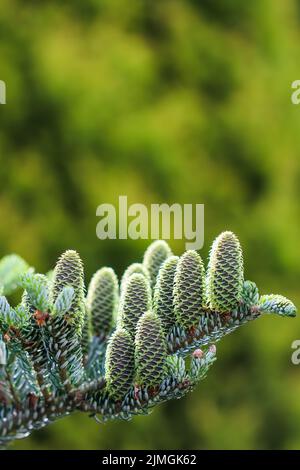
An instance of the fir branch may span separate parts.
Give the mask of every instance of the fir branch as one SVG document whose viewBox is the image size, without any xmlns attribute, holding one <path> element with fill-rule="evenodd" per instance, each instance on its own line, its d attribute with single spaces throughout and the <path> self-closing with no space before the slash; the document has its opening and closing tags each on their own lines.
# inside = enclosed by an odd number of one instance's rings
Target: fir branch
<svg viewBox="0 0 300 470">
<path fill-rule="evenodd" d="M 216 359 L 215 343 L 244 324 L 265 314 L 294 317 L 297 309 L 291 301 L 280 295 L 260 295 L 255 283 L 243 280 L 243 268 L 242 253 L 237 237 L 230 232 L 224 232 L 213 242 L 206 279 L 202 260 L 195 251 L 187 251 L 180 258 L 173 256 L 166 242 L 155 241 L 145 253 L 143 264 L 135 263 L 126 270 L 122 279 L 120 305 L 118 297 L 118 283 L 114 270 L 103 267 L 93 276 L 85 303 L 84 294 L 83 267 L 79 255 L 73 251 L 64 252 L 56 265 L 50 290 L 48 278 L 30 271 L 22 272 L 18 284 L 25 288 L 21 304 L 13 309 L 4 295 L 0 297 L 0 447 L 74 411 L 88 412 L 100 422 L 115 419 L 130 419 L 134 416 L 148 414 L 153 407 L 168 400 L 180 398 L 190 391 L 203 379 Z M 15 279 L 15 264 L 11 263 L 13 274 L 4 270 L 6 279 Z M 92 322 L 93 336 L 89 333 Z"/>
</svg>

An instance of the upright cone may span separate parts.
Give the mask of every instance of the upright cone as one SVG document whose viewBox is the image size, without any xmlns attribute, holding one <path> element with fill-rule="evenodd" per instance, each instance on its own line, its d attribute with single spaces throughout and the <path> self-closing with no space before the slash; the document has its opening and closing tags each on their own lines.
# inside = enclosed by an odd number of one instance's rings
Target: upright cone
<svg viewBox="0 0 300 470">
<path fill-rule="evenodd" d="M 176 269 L 179 259 L 176 255 L 168 257 L 160 268 L 154 292 L 154 312 L 158 315 L 161 320 L 163 328 L 166 334 L 168 333 L 171 328 L 175 325 L 176 320 L 175 318 L 173 293 L 174 289 L 174 281 L 175 277 Z"/>
<path fill-rule="evenodd" d="M 90 314 L 93 334 L 100 337 L 108 335 L 111 330 L 118 305 L 118 279 L 113 269 L 105 267 L 103 267 L 96 272 L 92 278 L 88 289 L 87 300 L 87 309 Z"/>
<path fill-rule="evenodd" d="M 244 275 L 243 272 L 243 260 L 241 247 L 238 239 L 234 233 L 227 231 L 220 234 L 213 243 L 210 254 L 207 276 L 207 298 L 211 309 L 221 312 L 229 312 L 237 307 L 242 296 Z"/>
<path fill-rule="evenodd" d="M 81 335 L 85 316 L 84 293 L 84 274 L 82 261 L 78 253 L 73 250 L 68 250 L 61 255 L 55 267 L 52 291 L 52 299 L 54 303 L 58 296 L 62 291 L 65 286 L 71 286 L 74 290 L 74 294 L 70 310 L 69 310 L 68 314 L 72 324 L 76 325 L 77 332 Z"/>
<path fill-rule="evenodd" d="M 135 370 L 134 357 L 134 344 L 128 332 L 124 329 L 119 328 L 112 334 L 107 347 L 105 369 L 105 377 L 107 385 L 107 389 L 111 397 L 115 400 L 122 400 L 130 388 L 133 382 Z"/>
<path fill-rule="evenodd" d="M 169 246 L 166 242 L 161 240 L 157 240 L 150 245 L 145 252 L 144 257 L 143 264 L 149 273 L 150 277 L 151 288 L 154 289 L 156 282 L 159 270 L 162 264 L 168 257 L 172 255 L 172 252 Z"/>
<path fill-rule="evenodd" d="M 200 320 L 200 316 L 203 312 L 205 288 L 205 274 L 203 262 L 199 254 L 195 251 L 189 250 L 180 257 L 177 267 L 175 276 L 174 289 L 174 301 L 175 313 L 177 322 L 185 328 L 196 326 Z"/>
<path fill-rule="evenodd" d="M 151 312 L 146 312 L 140 319 L 137 326 L 137 332 L 135 340 L 136 351 L 135 355 L 136 371 L 136 380 L 139 385 L 150 386 L 154 386 L 160 383 L 164 377 L 166 369 L 166 363 L 167 351 L 165 338 L 160 319 L 157 315 Z"/>
<path fill-rule="evenodd" d="M 119 321 L 120 325 L 128 331 L 134 339 L 137 323 L 142 315 L 151 308 L 151 292 L 148 280 L 141 274 L 135 273 L 130 276 L 127 282 L 121 297 L 120 306 L 120 316 Z"/>
<path fill-rule="evenodd" d="M 120 289 L 121 293 L 123 292 L 125 287 L 126 283 L 131 275 L 136 273 L 144 275 L 147 280 L 149 280 L 149 274 L 148 270 L 144 267 L 142 263 L 132 263 L 132 264 L 128 266 L 123 275 L 121 281 L 121 285 Z"/>
</svg>

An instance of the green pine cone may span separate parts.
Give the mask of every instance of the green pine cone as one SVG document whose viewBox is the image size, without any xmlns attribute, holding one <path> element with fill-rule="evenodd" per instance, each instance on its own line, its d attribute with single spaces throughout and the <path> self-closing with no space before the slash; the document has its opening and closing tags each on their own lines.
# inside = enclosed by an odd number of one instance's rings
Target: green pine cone
<svg viewBox="0 0 300 470">
<path fill-rule="evenodd" d="M 127 282 L 121 297 L 120 308 L 120 325 L 124 328 L 134 337 L 135 335 L 137 323 L 140 317 L 151 308 L 151 292 L 148 280 L 141 274 L 136 273 L 131 275 Z"/>
<path fill-rule="evenodd" d="M 242 295 L 243 283 L 243 260 L 241 247 L 238 238 L 231 232 L 227 231 L 220 234 L 214 241 L 211 249 L 207 275 L 207 298 L 209 303 L 209 307 L 214 310 L 225 313 L 234 310 L 238 305 Z"/>
<path fill-rule="evenodd" d="M 262 313 L 272 313 L 277 314 L 283 316 L 288 316 L 292 317 L 296 316 L 297 310 L 295 306 L 290 300 L 285 297 L 281 295 L 276 295 L 270 294 L 272 295 L 263 295 L 259 300 L 259 311 Z"/>
<path fill-rule="evenodd" d="M 172 252 L 166 241 L 157 240 L 151 244 L 147 249 L 144 255 L 143 264 L 148 271 L 150 276 L 150 284 L 152 289 L 154 289 L 156 282 L 158 273 L 160 268 L 162 264 L 168 257 L 172 255 Z"/>
<path fill-rule="evenodd" d="M 130 389 L 133 383 L 135 371 L 134 356 L 134 344 L 128 332 L 124 329 L 118 328 L 112 335 L 109 340 L 106 353 L 105 372 L 105 378 L 109 395 L 116 401 L 122 400 Z"/>
<path fill-rule="evenodd" d="M 149 280 L 149 274 L 147 270 L 143 265 L 142 263 L 133 263 L 126 269 L 122 277 L 120 291 L 122 292 L 124 289 L 127 281 L 132 274 L 137 273 L 144 275 L 147 280 Z"/>
<path fill-rule="evenodd" d="M 242 295 L 242 299 L 248 308 L 258 304 L 259 298 L 259 292 L 257 287 L 255 283 L 251 281 L 248 280 L 244 282 L 243 286 Z"/>
<path fill-rule="evenodd" d="M 159 271 L 157 281 L 154 292 L 154 312 L 158 315 L 161 320 L 163 328 L 166 334 L 170 331 L 169 330 L 175 325 L 174 298 L 173 300 L 174 281 L 175 277 L 176 269 L 179 259 L 179 257 L 175 256 L 171 256 L 165 260 Z"/>
<path fill-rule="evenodd" d="M 189 250 L 180 257 L 175 274 L 174 287 L 174 302 L 175 314 L 177 322 L 185 328 L 189 328 L 198 324 L 200 319 L 200 316 L 203 312 L 203 307 L 205 303 L 205 272 L 202 259 L 196 251 Z"/>
<path fill-rule="evenodd" d="M 54 303 L 58 296 L 65 286 L 71 286 L 74 290 L 74 295 L 70 309 L 67 314 L 72 323 L 76 326 L 76 330 L 80 336 L 81 335 L 85 316 L 84 293 L 84 274 L 82 261 L 78 253 L 73 250 L 68 250 L 61 255 L 55 267 L 52 288 L 52 299 Z"/>
<path fill-rule="evenodd" d="M 95 273 L 90 283 L 87 296 L 87 308 L 90 313 L 93 333 L 96 336 L 107 336 L 111 330 L 118 306 L 119 297 L 118 290 L 118 280 L 116 275 L 112 268 L 103 267 Z"/>
<path fill-rule="evenodd" d="M 164 333 L 160 319 L 154 312 L 146 312 L 140 319 L 137 326 L 137 331 L 135 341 L 136 350 L 135 359 L 137 379 L 136 380 L 139 385 L 150 387 L 158 385 L 162 380 L 166 373 L 166 368 L 167 348 Z"/>
</svg>

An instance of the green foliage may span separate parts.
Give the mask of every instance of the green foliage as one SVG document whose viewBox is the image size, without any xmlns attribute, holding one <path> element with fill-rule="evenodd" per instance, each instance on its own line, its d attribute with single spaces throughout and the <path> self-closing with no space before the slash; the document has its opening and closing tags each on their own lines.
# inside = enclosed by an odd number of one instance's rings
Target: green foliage
<svg viewBox="0 0 300 470">
<path fill-rule="evenodd" d="M 251 281 L 248 280 L 243 283 L 242 298 L 243 302 L 249 307 L 257 305 L 259 300 L 259 292 L 257 287 L 255 283 Z"/>
<path fill-rule="evenodd" d="M 159 270 L 164 261 L 170 256 L 172 255 L 171 249 L 165 241 L 157 240 L 151 244 L 146 251 L 144 257 L 143 262 L 144 266 L 149 273 L 150 279 L 150 284 L 152 289 L 154 289 L 156 282 Z"/>
<path fill-rule="evenodd" d="M 12 323 L 13 323 L 13 312 L 6 298 L 7 297 L 1 296 L 0 299 L 0 324 L 3 329 L 4 324 L 5 325 L 8 325 Z"/>
<path fill-rule="evenodd" d="M 136 379 L 137 383 L 148 387 L 157 386 L 164 378 L 166 374 L 166 368 L 167 346 L 160 318 L 154 312 L 147 312 L 138 320 L 137 329 L 135 340 L 136 351 L 135 355 L 136 373 Z"/>
<path fill-rule="evenodd" d="M 2 287 L 4 295 L 10 295 L 13 291 L 17 289 L 18 285 L 19 276 L 29 271 L 29 266 L 19 255 L 11 254 L 13 255 L 8 255 L 4 257 L 0 260 L 0 286 Z"/>
<path fill-rule="evenodd" d="M 112 269 L 104 267 L 97 271 L 92 278 L 88 289 L 87 300 L 87 308 L 91 317 L 93 334 L 100 337 L 108 335 L 111 330 L 118 306 L 119 295 L 118 292 L 118 280 L 116 275 Z"/>
<path fill-rule="evenodd" d="M 24 352 L 28 355 L 29 360 L 28 363 L 22 353 L 18 353 L 18 358 L 22 365 L 16 367 L 16 374 L 20 373 L 17 369 L 25 370 L 28 377 L 27 380 L 29 384 L 26 388 L 28 393 L 41 393 L 47 401 L 55 392 L 55 388 L 51 381 L 50 376 L 51 364 L 49 364 L 49 350 L 47 350 L 45 346 L 44 317 L 38 317 L 32 314 L 22 326 L 17 333 L 17 338 Z M 34 387 L 29 387 L 32 382 L 32 377 L 34 377 L 38 385 Z M 16 388 L 19 389 L 20 385 L 18 383 Z M 24 394 L 24 390 L 22 390 L 22 395 Z M 55 366 L 53 362 L 52 367 Z"/>
<path fill-rule="evenodd" d="M 154 297 L 153 301 L 154 305 L 154 311 L 160 318 L 166 335 L 172 327 L 173 327 L 175 323 L 174 306 L 174 298 L 173 294 L 174 288 L 174 280 L 177 266 L 179 258 L 176 256 L 169 256 L 162 265 L 160 270 L 154 292 Z"/>
<path fill-rule="evenodd" d="M 74 329 L 74 324 L 67 316 L 61 317 L 63 316 L 50 316 L 49 320 L 46 327 L 47 331 L 47 335 L 50 339 L 48 345 L 51 359 L 54 363 L 54 367 L 58 372 L 60 379 L 60 385 L 67 393 L 71 393 L 72 390 L 82 384 L 84 378 L 83 357 L 83 353 L 81 345 L 81 341 L 82 335 L 79 336 Z"/>
<path fill-rule="evenodd" d="M 53 306 L 53 314 L 56 315 L 63 315 L 67 313 L 71 308 L 74 295 L 74 288 L 70 286 L 65 286 L 62 290 L 58 295 Z"/>
<path fill-rule="evenodd" d="M 19 327 L 23 325 L 28 319 L 29 315 L 28 309 L 23 307 L 22 305 L 18 305 L 15 309 L 12 308 L 7 300 L 5 296 L 0 296 L 0 332 L 5 333 L 11 327 Z"/>
<path fill-rule="evenodd" d="M 34 308 L 43 312 L 49 311 L 50 302 L 49 297 L 49 287 L 47 278 L 43 275 L 39 274 L 28 273 L 20 276 L 20 285 L 26 292 L 29 301 L 24 300 L 25 303 L 31 303 Z"/>
<path fill-rule="evenodd" d="M 223 312 L 227 312 L 237 307 L 242 295 L 243 281 L 243 262 L 242 251 L 237 237 L 231 232 L 226 231 L 220 234 L 214 241 L 211 249 L 207 274 L 207 297 L 210 308 Z"/>
<path fill-rule="evenodd" d="M 129 333 L 124 329 L 117 329 L 112 335 L 109 341 L 107 348 L 105 368 L 105 376 L 107 384 L 107 388 L 111 397 L 115 400 L 122 400 L 131 387 L 133 382 L 135 372 L 134 355 L 134 344 Z"/>
<path fill-rule="evenodd" d="M 296 308 L 294 304 L 290 300 L 285 297 L 281 295 L 276 295 L 270 294 L 272 295 L 263 295 L 259 300 L 258 306 L 260 311 L 264 313 L 279 314 L 277 315 L 285 316 L 296 317 Z"/>
<path fill-rule="evenodd" d="M 5 366 L 7 362 L 7 354 L 6 347 L 5 343 L 1 340 L 0 341 L 0 366 Z"/>
<path fill-rule="evenodd" d="M 119 320 L 122 327 L 123 327 L 134 337 L 136 331 L 137 323 L 140 317 L 150 309 L 151 309 L 151 292 L 149 283 L 143 274 L 134 273 L 129 278 L 122 293 L 120 304 Z"/>
<path fill-rule="evenodd" d="M 191 250 L 184 253 L 180 258 L 176 270 L 174 285 L 174 305 L 177 322 L 185 328 L 193 327 L 199 323 L 200 316 L 203 311 L 203 308 L 205 304 L 205 277 L 204 266 L 201 257 L 197 252 Z"/>
</svg>

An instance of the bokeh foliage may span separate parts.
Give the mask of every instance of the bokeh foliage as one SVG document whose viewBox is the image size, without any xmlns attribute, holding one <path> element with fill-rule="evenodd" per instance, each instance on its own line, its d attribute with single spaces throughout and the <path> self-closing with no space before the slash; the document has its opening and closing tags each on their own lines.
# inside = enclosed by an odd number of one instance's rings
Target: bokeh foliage
<svg viewBox="0 0 300 470">
<path fill-rule="evenodd" d="M 206 258 L 210 242 L 217 233 L 228 228 L 237 233 L 244 248 L 246 278 L 255 280 L 262 292 L 279 292 L 289 297 L 299 306 L 300 244 L 300 136 L 299 132 L 300 108 L 290 103 L 291 82 L 299 78 L 300 0 L 254 0 L 250 2 L 213 0 L 130 0 L 78 0 L 70 1 L 2 0 L 0 6 L 0 79 L 7 83 L 7 105 L 0 107 L 0 255 L 16 251 L 40 271 L 48 270 L 62 251 L 71 247 L 79 251 L 86 265 L 87 280 L 100 266 L 111 265 L 121 275 L 127 264 L 140 260 L 146 245 L 145 241 L 117 240 L 100 242 L 96 237 L 96 207 L 103 202 L 117 203 L 118 195 L 126 194 L 130 203 L 205 203 L 205 245 L 200 254 Z M 300 448 L 300 368 L 291 364 L 291 342 L 300 337 L 299 319 L 263 318 L 227 338 L 218 347 L 218 360 L 205 382 L 189 397 L 160 407 L 150 417 L 139 417 L 129 423 L 116 422 L 100 426 L 83 416 L 70 417 L 16 444 L 13 448 L 123 448 Z M 184 242 L 174 241 L 170 243 L 176 255 L 184 250 Z"/>
</svg>

